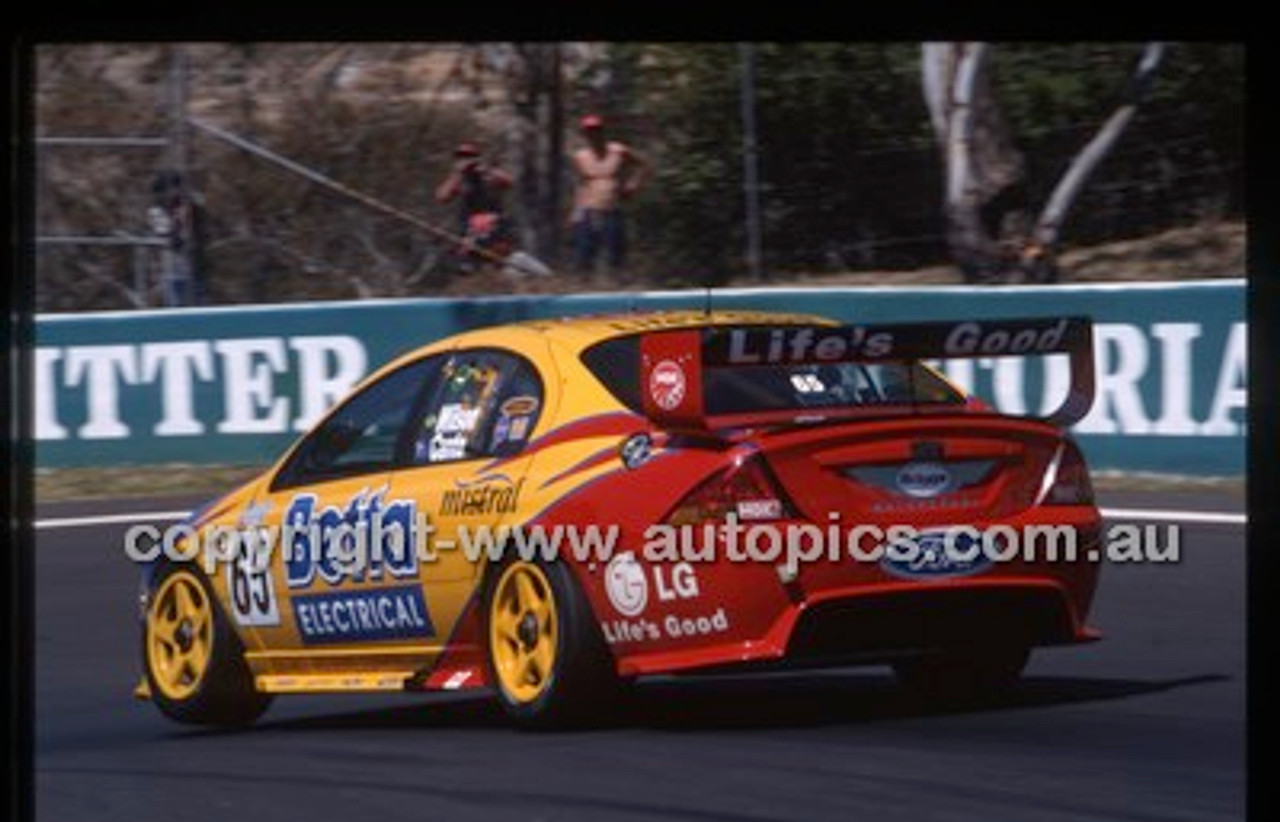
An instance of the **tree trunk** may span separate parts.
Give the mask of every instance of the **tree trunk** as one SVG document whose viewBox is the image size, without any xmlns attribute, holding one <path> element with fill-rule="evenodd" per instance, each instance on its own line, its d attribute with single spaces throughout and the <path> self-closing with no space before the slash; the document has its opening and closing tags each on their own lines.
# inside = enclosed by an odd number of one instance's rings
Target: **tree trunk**
<svg viewBox="0 0 1280 822">
<path fill-rule="evenodd" d="M 563 161 L 563 119 L 562 58 L 559 43 L 514 44 L 506 80 L 506 90 L 514 115 L 512 126 L 515 155 L 521 244 L 543 258 L 555 260 L 559 256 Z"/>
<path fill-rule="evenodd" d="M 1065 218 L 1088 177 L 1112 149 L 1135 114 L 1160 62 L 1163 52 L 1163 43 L 1148 43 L 1132 78 L 1124 101 L 1087 145 L 1074 158 L 1050 197 L 1033 230 L 1030 244 L 1024 254 L 1024 265 L 1030 269 L 1031 279 L 1057 279 L 1053 262 L 1062 225 Z"/>
<path fill-rule="evenodd" d="M 991 93 L 987 69 L 987 46 L 982 43 L 925 43 L 922 52 L 922 77 L 924 94 L 936 138 L 943 157 L 946 181 L 944 214 L 947 242 L 953 257 L 967 282 L 983 282 L 1000 278 L 1009 261 L 1009 234 L 1018 232 L 1019 217 L 1024 166 L 1021 154 L 1015 149 Z"/>
</svg>

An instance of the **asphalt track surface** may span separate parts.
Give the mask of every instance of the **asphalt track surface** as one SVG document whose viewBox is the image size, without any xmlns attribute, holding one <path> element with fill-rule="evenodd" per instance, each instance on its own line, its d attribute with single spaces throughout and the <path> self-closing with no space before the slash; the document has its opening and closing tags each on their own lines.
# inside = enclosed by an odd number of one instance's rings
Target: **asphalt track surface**
<svg viewBox="0 0 1280 822">
<path fill-rule="evenodd" d="M 978 702 L 922 704 L 896 689 L 886 668 L 651 681 L 640 688 L 631 707 L 606 727 L 552 734 L 516 731 L 488 699 L 451 695 L 305 696 L 279 698 L 256 727 L 236 732 L 193 730 L 168 722 L 149 704 L 129 697 L 137 675 L 136 570 L 123 554 L 121 524 L 36 531 L 36 812 L 39 820 L 397 820 L 700 820 L 707 822 L 783 820 L 1235 820 L 1245 816 L 1245 528 L 1229 524 L 1182 524 L 1180 564 L 1105 566 L 1091 621 L 1107 635 L 1099 644 L 1036 652 L 1021 684 L 1005 697 Z M 1240 512 L 1243 502 L 1231 496 L 1164 494 L 1108 494 L 1103 507 Z M 170 510 L 190 499 L 40 505 L 35 517 Z"/>
</svg>

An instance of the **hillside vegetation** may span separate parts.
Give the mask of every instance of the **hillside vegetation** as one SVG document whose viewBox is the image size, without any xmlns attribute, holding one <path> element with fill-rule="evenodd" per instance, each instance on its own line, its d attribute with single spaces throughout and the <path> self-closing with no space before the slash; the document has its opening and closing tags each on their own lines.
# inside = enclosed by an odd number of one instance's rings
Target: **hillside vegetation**
<svg viewBox="0 0 1280 822">
<path fill-rule="evenodd" d="M 455 212 L 429 199 L 460 139 L 475 139 L 518 177 L 509 201 L 523 244 L 562 272 L 553 278 L 517 280 L 497 272 L 459 273 L 441 243 L 407 223 L 378 213 L 195 130 L 185 131 L 186 158 L 165 147 L 42 146 L 36 168 L 36 223 L 40 236 L 147 236 L 153 182 L 160 169 L 183 167 L 205 216 L 202 267 L 206 302 L 215 304 L 393 296 L 749 284 L 745 271 L 739 64 L 734 44 L 571 44 L 559 49 L 562 83 L 552 95 L 546 60 L 554 44 L 249 43 L 184 45 L 185 73 L 178 73 L 170 44 L 45 45 L 37 50 L 35 107 L 37 136 L 173 136 L 181 88 L 187 113 L 444 228 L 454 226 Z M 919 44 L 911 43 L 759 44 L 756 72 L 764 263 L 769 283 L 870 284 L 959 282 L 946 256 L 940 223 L 941 166 L 920 92 Z M 1088 185 L 1066 228 L 1062 271 L 1068 280 L 1243 276 L 1243 47 L 1227 44 L 1173 44 L 1140 113 Z M 1041 203 L 1069 159 L 1108 115 L 1137 54 L 1133 44 L 1008 44 L 994 46 L 991 69 L 995 91 L 1027 164 L 1026 199 Z M 656 173 L 629 207 L 632 254 L 622 273 L 569 274 L 562 226 L 568 210 L 568 180 L 549 188 L 553 124 L 565 148 L 576 146 L 573 122 L 585 111 L 602 111 L 618 135 L 652 159 Z M 154 248 L 41 244 L 35 261 L 38 311 L 139 307 L 158 304 L 159 254 Z"/>
</svg>

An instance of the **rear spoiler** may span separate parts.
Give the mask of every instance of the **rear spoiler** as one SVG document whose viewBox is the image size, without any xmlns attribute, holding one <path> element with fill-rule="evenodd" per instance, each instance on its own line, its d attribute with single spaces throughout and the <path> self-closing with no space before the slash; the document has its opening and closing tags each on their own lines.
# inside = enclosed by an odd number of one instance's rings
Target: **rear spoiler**
<svg viewBox="0 0 1280 822">
<path fill-rule="evenodd" d="M 1086 317 L 1043 318 L 861 325 L 781 325 L 713 326 L 646 333 L 640 336 L 640 386 L 645 415 L 664 428 L 705 430 L 735 425 L 811 421 L 883 413 L 884 405 L 833 408 L 772 410 L 710 417 L 705 412 L 705 374 L 711 369 L 740 369 L 773 365 L 795 365 L 1041 355 L 1064 353 L 1070 355 L 1070 386 L 1063 404 L 1042 420 L 1065 428 L 1086 415 L 1094 398 L 1094 364 L 1091 320 Z M 912 406 L 919 413 L 954 411 L 951 407 Z"/>
</svg>

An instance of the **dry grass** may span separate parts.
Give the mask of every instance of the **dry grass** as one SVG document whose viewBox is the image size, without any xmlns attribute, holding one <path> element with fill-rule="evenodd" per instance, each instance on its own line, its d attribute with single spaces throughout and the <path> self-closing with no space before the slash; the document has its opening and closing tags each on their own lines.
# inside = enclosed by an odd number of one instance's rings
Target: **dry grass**
<svg viewBox="0 0 1280 822">
<path fill-rule="evenodd" d="M 138 497 L 143 496 L 216 494 L 223 493 L 246 481 L 262 470 L 262 466 L 246 466 L 167 464 L 163 465 L 37 469 L 34 478 L 36 504 L 52 501 Z"/>
<path fill-rule="evenodd" d="M 1247 272 L 1246 227 L 1245 222 L 1209 220 L 1192 226 L 1176 228 L 1147 237 L 1063 250 L 1060 260 L 1063 282 L 1170 281 L 1213 278 L 1244 278 Z M 891 286 L 956 285 L 962 282 L 959 272 L 952 266 L 936 266 L 917 270 L 852 272 L 832 274 L 799 275 L 770 285 L 837 286 Z M 743 279 L 730 285 L 747 286 L 756 284 Z"/>
</svg>

